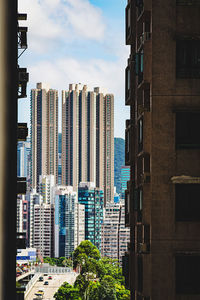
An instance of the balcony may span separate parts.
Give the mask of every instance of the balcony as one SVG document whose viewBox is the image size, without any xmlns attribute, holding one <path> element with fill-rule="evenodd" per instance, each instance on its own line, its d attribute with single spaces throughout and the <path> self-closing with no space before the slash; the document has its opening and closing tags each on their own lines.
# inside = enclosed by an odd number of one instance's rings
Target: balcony
<svg viewBox="0 0 200 300">
<path fill-rule="evenodd" d="M 136 243 L 137 253 L 144 254 L 149 254 L 150 252 L 150 225 L 144 224 L 140 224 L 136 226 Z"/>
<path fill-rule="evenodd" d="M 27 135 L 28 137 L 28 132 L 27 123 L 18 123 L 17 132 L 17 137 L 18 141 L 26 141 Z"/>
<path fill-rule="evenodd" d="M 126 120 L 125 140 L 125 165 L 132 166 L 134 162 L 134 129 L 133 122 L 130 120 Z"/>
<path fill-rule="evenodd" d="M 150 183 L 150 154 L 145 152 L 144 152 L 138 157 L 137 164 L 137 185 L 139 186 L 148 183 Z"/>
<path fill-rule="evenodd" d="M 138 20 L 137 25 L 137 52 L 143 46 L 145 42 L 150 40 L 151 38 L 151 12 L 146 10 L 144 10 L 141 16 Z"/>
<path fill-rule="evenodd" d="M 126 45 L 133 45 L 135 42 L 135 25 L 136 21 L 135 8 L 135 3 L 133 1 L 129 1 L 126 8 Z"/>
<path fill-rule="evenodd" d="M 139 118 L 145 111 L 148 112 L 150 111 L 150 84 L 145 82 L 138 90 L 137 107 L 137 112 Z"/>
<path fill-rule="evenodd" d="M 26 194 L 26 177 L 17 177 L 17 194 Z"/>
<path fill-rule="evenodd" d="M 137 11 L 137 18 L 140 18 L 144 11 L 144 0 L 135 0 Z"/>
<path fill-rule="evenodd" d="M 135 63 L 133 59 L 129 58 L 128 61 L 128 65 L 126 69 L 125 78 L 125 103 L 126 105 L 130 105 L 134 103 L 135 95 Z"/>
</svg>

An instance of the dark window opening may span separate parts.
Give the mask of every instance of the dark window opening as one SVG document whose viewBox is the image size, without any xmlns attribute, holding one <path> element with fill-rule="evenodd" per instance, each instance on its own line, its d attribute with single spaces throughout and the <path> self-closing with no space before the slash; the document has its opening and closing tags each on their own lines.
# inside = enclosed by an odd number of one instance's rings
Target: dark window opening
<svg viewBox="0 0 200 300">
<path fill-rule="evenodd" d="M 176 148 L 180 149 L 183 148 L 200 148 L 200 129 L 199 131 L 200 125 L 200 112 L 180 112 L 176 113 Z"/>
<path fill-rule="evenodd" d="M 176 194 L 175 213 L 176 222 L 177 221 L 188 221 L 195 222 L 195 221 L 199 222 L 200 220 L 200 184 L 176 184 L 175 190 Z"/>
<path fill-rule="evenodd" d="M 200 286 L 199 282 L 200 274 L 200 256 L 194 255 L 177 255 L 175 259 L 175 277 L 176 283 L 175 281 L 176 290 L 176 294 L 185 294 L 189 295 L 196 294 L 200 294 Z"/>
<path fill-rule="evenodd" d="M 141 118 L 138 123 L 138 152 L 144 151 L 143 150 L 143 119 Z"/>
<path fill-rule="evenodd" d="M 138 291 L 141 292 L 143 291 L 143 265 L 142 256 L 138 256 L 137 263 L 138 279 Z"/>
<path fill-rule="evenodd" d="M 135 60 L 135 70 L 136 74 L 138 77 L 138 85 L 142 83 L 143 79 L 143 75 L 144 61 L 144 54 L 142 49 L 140 52 L 136 53 Z"/>
<path fill-rule="evenodd" d="M 177 40 L 176 53 L 176 74 L 177 78 L 200 78 L 200 40 L 179 40 L 178 42 Z"/>
</svg>

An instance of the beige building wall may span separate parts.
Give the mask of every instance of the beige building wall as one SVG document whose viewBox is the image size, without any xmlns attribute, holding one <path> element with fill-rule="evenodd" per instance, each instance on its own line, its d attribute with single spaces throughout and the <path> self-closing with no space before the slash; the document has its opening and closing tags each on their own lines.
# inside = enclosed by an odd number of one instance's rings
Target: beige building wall
<svg viewBox="0 0 200 300">
<path fill-rule="evenodd" d="M 104 127 L 105 129 L 105 124 L 104 118 L 105 120 L 104 109 L 104 97 L 103 93 L 98 93 L 98 90 L 96 90 L 97 94 L 96 105 L 96 187 L 101 188 L 99 189 L 104 190 L 104 172 L 105 144 L 105 140 L 104 142 L 105 136 L 105 132 Z"/>
<path fill-rule="evenodd" d="M 104 147 L 105 158 L 104 171 L 105 176 L 104 195 L 104 201 L 105 203 L 114 201 L 114 96 L 111 94 L 107 94 L 105 97 L 105 104 L 104 108 L 105 120 L 105 149 Z"/>
</svg>

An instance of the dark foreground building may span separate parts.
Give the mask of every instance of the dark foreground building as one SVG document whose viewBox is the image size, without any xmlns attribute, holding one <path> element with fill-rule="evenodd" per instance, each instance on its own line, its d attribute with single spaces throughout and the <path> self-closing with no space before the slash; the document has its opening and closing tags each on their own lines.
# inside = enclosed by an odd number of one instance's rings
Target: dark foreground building
<svg viewBox="0 0 200 300">
<path fill-rule="evenodd" d="M 131 227 L 131 241 L 129 245 L 129 250 L 124 259 L 126 283 L 131 288 L 131 300 L 195 300 L 200 299 L 200 177 L 200 0 L 129 0 L 126 10 L 126 44 L 131 46 L 131 52 L 126 71 L 126 105 L 130 105 L 130 118 L 126 125 L 126 165 L 131 165 L 131 176 L 126 194 L 126 224 Z"/>
</svg>

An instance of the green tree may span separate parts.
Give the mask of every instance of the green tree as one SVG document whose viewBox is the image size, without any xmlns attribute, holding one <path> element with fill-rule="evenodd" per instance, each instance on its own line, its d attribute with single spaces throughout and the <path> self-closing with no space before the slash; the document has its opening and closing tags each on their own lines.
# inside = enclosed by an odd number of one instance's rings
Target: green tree
<svg viewBox="0 0 200 300">
<path fill-rule="evenodd" d="M 93 258 L 97 260 L 101 259 L 100 258 L 100 253 L 96 246 L 93 245 L 90 241 L 86 240 L 87 241 L 82 241 L 78 247 L 77 247 L 73 253 L 74 268 L 75 267 L 80 264 L 81 258 Z M 83 259 L 82 260 L 83 262 Z"/>
<path fill-rule="evenodd" d="M 69 283 L 65 282 L 62 285 L 54 295 L 54 298 L 57 300 L 81 300 L 80 293 L 78 289 L 70 285 Z"/>
<path fill-rule="evenodd" d="M 123 285 L 117 284 L 115 284 L 116 291 L 116 295 L 118 300 L 130 300 L 130 291 L 126 289 Z"/>
<path fill-rule="evenodd" d="M 99 297 L 99 291 L 100 283 L 97 281 L 92 281 L 89 283 L 88 292 L 88 296 L 89 296 L 88 298 L 92 300 L 97 300 L 101 299 Z"/>
<path fill-rule="evenodd" d="M 74 287 L 79 289 L 80 294 L 82 299 L 84 299 L 85 293 L 89 285 L 89 281 L 86 278 L 86 276 L 80 275 L 78 275 L 74 284 Z"/>
<path fill-rule="evenodd" d="M 117 300 L 115 284 L 115 280 L 111 277 L 113 276 L 105 275 L 100 282 L 99 293 L 99 299 L 104 300 Z"/>
</svg>

